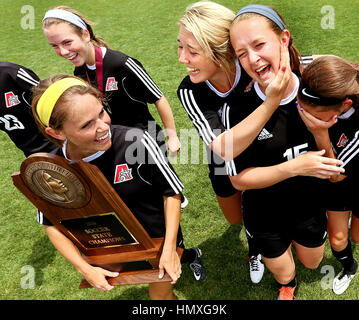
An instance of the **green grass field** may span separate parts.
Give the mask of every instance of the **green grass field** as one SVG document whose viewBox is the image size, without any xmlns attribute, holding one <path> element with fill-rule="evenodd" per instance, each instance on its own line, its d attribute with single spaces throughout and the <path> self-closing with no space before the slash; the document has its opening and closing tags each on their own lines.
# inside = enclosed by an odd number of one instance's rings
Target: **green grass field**
<svg viewBox="0 0 359 320">
<path fill-rule="evenodd" d="M 42 33 L 41 20 L 46 10 L 56 5 L 65 4 L 74 7 L 96 22 L 95 33 L 102 36 L 112 47 L 140 60 L 165 94 L 172 107 L 179 136 L 182 129 L 193 129 L 192 125 L 177 99 L 176 88 L 186 74 L 186 69 L 177 62 L 177 21 L 184 12 L 187 5 L 193 2 L 188 0 L 124 0 L 116 1 L 94 0 L 62 1 L 39 0 L 35 1 L 15 0 L 1 0 L 0 21 L 0 59 L 23 65 L 32 69 L 43 79 L 54 73 L 72 73 L 73 68 L 71 64 L 55 55 Z M 12 184 L 11 174 L 18 170 L 24 157 L 21 151 L 17 150 L 5 134 L 0 132 L 0 149 L 2 153 L 0 160 L 0 299 L 5 300 L 134 300 L 147 300 L 147 285 L 117 287 L 113 290 L 105 293 L 90 289 L 81 290 L 77 288 L 81 277 L 51 245 L 42 227 L 36 221 L 36 210 Z M 192 276 L 188 267 L 184 266 L 182 276 L 175 286 L 175 294 L 183 300 L 274 300 L 277 294 L 274 280 L 267 269 L 260 284 L 253 285 L 248 276 L 247 245 L 243 226 L 230 226 L 225 220 L 219 208 L 209 181 L 207 165 L 203 163 L 201 150 L 199 163 L 181 163 L 174 158 L 174 165 L 185 186 L 185 194 L 189 200 L 189 205 L 183 212 L 181 221 L 187 247 L 199 246 L 204 254 L 203 261 L 209 274 L 205 283 L 197 283 Z M 358 0 L 261 0 L 254 2 L 270 5 L 277 9 L 285 19 L 297 47 L 302 54 L 335 54 L 359 63 L 359 41 Z M 327 287 L 332 271 L 339 272 L 340 266 L 332 256 L 329 245 L 327 245 L 324 259 L 317 270 L 306 270 L 298 261 L 297 268 L 298 288 L 296 294 L 297 300 L 357 300 L 359 296 L 359 278 L 355 279 L 348 290 L 342 296 L 337 296 Z M 22 24 L 28 11 L 22 13 L 22 7 L 30 4 L 34 10 L 34 29 L 23 29 Z M 323 22 L 328 12 L 321 13 L 322 8 L 328 4 L 334 9 L 334 29 L 323 29 Z M 252 1 L 222 0 L 218 2 L 236 11 Z M 35 271 L 34 285 L 26 281 L 30 269 Z M 359 260 L 359 249 L 353 253 Z M 154 116 L 159 118 L 151 105 Z"/>
</svg>

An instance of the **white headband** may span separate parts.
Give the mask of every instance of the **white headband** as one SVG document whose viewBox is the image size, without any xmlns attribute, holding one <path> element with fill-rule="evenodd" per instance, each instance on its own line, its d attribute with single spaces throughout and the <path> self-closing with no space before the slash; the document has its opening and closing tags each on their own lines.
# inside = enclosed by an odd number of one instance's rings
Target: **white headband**
<svg viewBox="0 0 359 320">
<path fill-rule="evenodd" d="M 46 18 L 55 18 L 69 22 L 81 28 L 82 29 L 87 29 L 86 23 L 78 16 L 77 15 L 65 10 L 57 9 L 55 9 L 47 11 L 42 21 L 42 24 Z"/>
</svg>

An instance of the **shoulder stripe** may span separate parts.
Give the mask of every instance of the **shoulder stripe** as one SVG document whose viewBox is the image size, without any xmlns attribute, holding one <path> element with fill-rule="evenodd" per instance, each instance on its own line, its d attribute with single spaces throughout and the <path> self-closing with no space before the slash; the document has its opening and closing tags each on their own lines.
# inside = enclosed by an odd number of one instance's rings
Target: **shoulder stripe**
<svg viewBox="0 0 359 320">
<path fill-rule="evenodd" d="M 29 83 L 32 85 L 38 85 L 39 82 L 32 77 L 22 68 L 21 68 L 18 70 L 17 77 L 20 78 Z"/>
<path fill-rule="evenodd" d="M 230 125 L 229 115 L 230 109 L 230 107 L 226 102 L 223 107 L 222 118 L 222 122 L 224 126 L 227 130 L 229 130 L 231 126 Z M 231 176 L 237 175 L 236 167 L 233 160 L 230 161 L 226 161 L 225 163 L 227 175 Z"/>
<path fill-rule="evenodd" d="M 158 99 L 162 97 L 164 95 L 163 94 L 159 88 L 146 72 L 130 58 L 128 58 L 125 64 L 131 69 L 146 86 Z"/>
<path fill-rule="evenodd" d="M 43 213 L 39 210 L 37 210 L 37 221 L 39 224 L 43 224 Z"/>
<path fill-rule="evenodd" d="M 226 102 L 223 107 L 222 116 L 222 123 L 227 130 L 230 129 L 230 125 L 229 114 L 230 108 L 228 104 Z"/>
<path fill-rule="evenodd" d="M 340 167 L 345 167 L 346 164 L 350 162 L 352 158 L 356 156 L 359 152 L 359 131 L 357 131 L 353 139 L 342 151 L 338 156 L 337 159 L 343 161 L 343 165 Z"/>
<path fill-rule="evenodd" d="M 175 172 L 170 168 L 160 148 L 154 139 L 150 135 L 147 131 L 141 139 L 141 143 L 145 146 L 149 153 L 151 155 L 157 166 L 162 173 L 173 190 L 176 194 L 180 193 L 184 187 L 182 183 Z"/>
<path fill-rule="evenodd" d="M 228 176 L 234 176 L 238 174 L 236 168 L 235 163 L 234 165 L 234 160 L 230 160 L 232 161 L 227 161 L 225 162 L 226 170 Z"/>
<path fill-rule="evenodd" d="M 209 145 L 216 137 L 211 128 L 207 120 L 204 116 L 202 112 L 199 108 L 193 96 L 192 90 L 186 89 L 180 89 L 179 91 L 180 95 L 180 99 L 183 106 L 185 110 L 189 116 L 193 124 L 199 133 L 206 145 Z"/>
</svg>

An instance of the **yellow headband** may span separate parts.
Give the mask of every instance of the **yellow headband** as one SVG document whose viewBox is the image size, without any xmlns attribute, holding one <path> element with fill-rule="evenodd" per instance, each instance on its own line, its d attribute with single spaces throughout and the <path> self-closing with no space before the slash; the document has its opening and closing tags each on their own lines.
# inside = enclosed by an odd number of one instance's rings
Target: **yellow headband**
<svg viewBox="0 0 359 320">
<path fill-rule="evenodd" d="M 37 106 L 37 112 L 40 119 L 46 126 L 49 126 L 49 121 L 54 107 L 56 103 L 60 97 L 65 91 L 71 87 L 76 86 L 88 86 L 84 81 L 74 78 L 64 78 L 50 85 L 43 94 L 39 100 Z"/>
</svg>

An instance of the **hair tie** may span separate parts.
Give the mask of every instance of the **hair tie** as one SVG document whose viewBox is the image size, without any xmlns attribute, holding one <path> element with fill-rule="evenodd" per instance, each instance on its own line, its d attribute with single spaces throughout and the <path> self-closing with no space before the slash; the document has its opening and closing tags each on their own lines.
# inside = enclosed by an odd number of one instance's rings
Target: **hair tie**
<svg viewBox="0 0 359 320">
<path fill-rule="evenodd" d="M 48 18 L 55 18 L 66 21 L 82 29 L 86 29 L 87 31 L 87 26 L 85 22 L 78 16 L 66 10 L 58 9 L 53 9 L 46 12 L 44 17 L 42 21 L 42 24 Z"/>
<path fill-rule="evenodd" d="M 49 122 L 53 109 L 61 95 L 68 89 L 75 86 L 89 86 L 85 82 L 76 78 L 64 78 L 50 85 L 45 91 L 40 98 L 37 104 L 36 110 L 40 120 L 44 125 L 49 126 Z"/>
<path fill-rule="evenodd" d="M 282 30 L 286 29 L 286 25 L 285 24 L 278 14 L 272 8 L 262 5 L 248 5 L 240 10 L 235 17 L 234 20 L 240 15 L 246 13 L 256 13 L 265 17 L 271 20 L 272 21 Z"/>
</svg>

